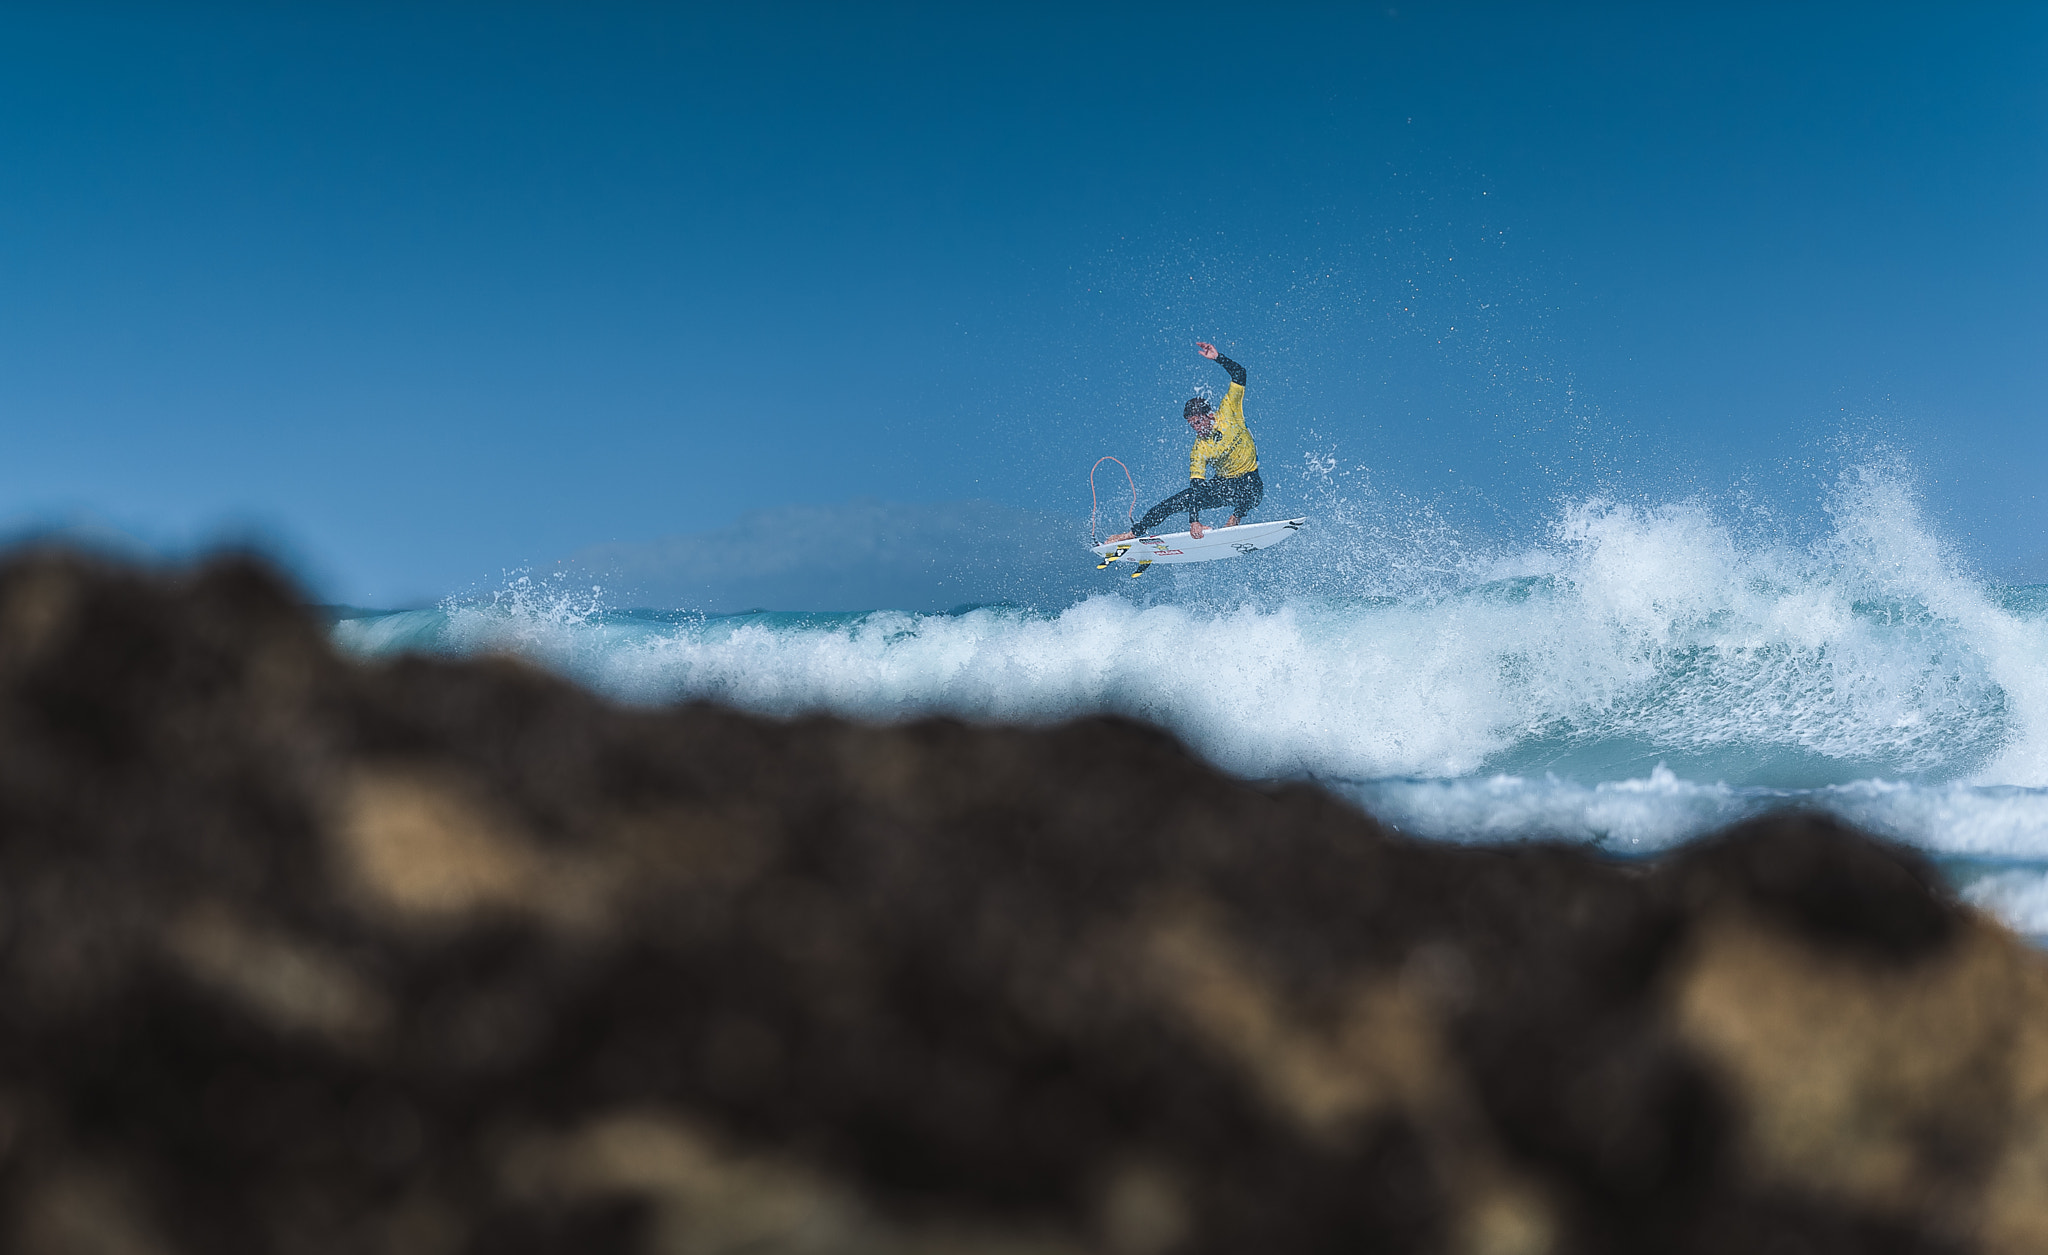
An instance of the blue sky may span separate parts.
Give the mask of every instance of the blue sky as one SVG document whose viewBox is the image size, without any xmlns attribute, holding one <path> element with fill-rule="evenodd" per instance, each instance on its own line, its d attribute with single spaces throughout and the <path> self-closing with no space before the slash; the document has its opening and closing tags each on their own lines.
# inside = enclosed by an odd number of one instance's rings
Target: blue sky
<svg viewBox="0 0 2048 1255">
<path fill-rule="evenodd" d="M 718 530 L 751 513 L 868 500 L 911 505 L 977 499 L 1041 516 L 1086 515 L 1085 469 L 1102 452 L 1130 460 L 1149 499 L 1183 477 L 1178 401 L 1222 377 L 1190 345 L 1213 338 L 1252 370 L 1252 412 L 1276 507 L 1293 504 L 1312 456 L 1479 528 L 1534 531 L 1563 498 L 1760 493 L 1800 509 L 1842 462 L 1879 455 L 1913 467 L 1940 530 L 1990 570 L 2048 551 L 2040 470 L 2048 441 L 2048 11 L 2040 5 L 1484 6 L 1038 6 L 987 13 L 952 5 L 80 5 L 0 9 L 0 526 L 108 531 L 163 549 L 253 535 L 294 561 L 320 597 L 381 605 L 432 597 L 592 548 Z"/>
</svg>

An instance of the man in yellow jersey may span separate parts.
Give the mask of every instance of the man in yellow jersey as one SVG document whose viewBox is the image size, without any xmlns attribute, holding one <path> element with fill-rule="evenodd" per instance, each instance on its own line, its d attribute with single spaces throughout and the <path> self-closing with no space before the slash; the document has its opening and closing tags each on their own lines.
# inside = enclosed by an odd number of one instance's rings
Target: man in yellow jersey
<svg viewBox="0 0 2048 1255">
<path fill-rule="evenodd" d="M 1264 495 L 1254 442 L 1246 427 L 1243 413 L 1246 373 L 1242 366 L 1224 356 L 1209 342 L 1197 342 L 1197 351 L 1226 369 L 1232 382 L 1220 406 L 1213 410 L 1206 398 L 1192 398 L 1184 405 L 1184 417 L 1197 436 L 1190 454 L 1190 487 L 1153 506 L 1136 524 L 1136 531 L 1108 537 L 1111 542 L 1148 534 L 1167 518 L 1184 511 L 1190 515 L 1190 535 L 1197 540 L 1206 533 L 1198 514 L 1206 508 L 1228 505 L 1232 509 L 1225 526 L 1234 526 L 1246 519 Z M 1210 463 L 1215 463 L 1215 476 L 1210 475 Z"/>
</svg>

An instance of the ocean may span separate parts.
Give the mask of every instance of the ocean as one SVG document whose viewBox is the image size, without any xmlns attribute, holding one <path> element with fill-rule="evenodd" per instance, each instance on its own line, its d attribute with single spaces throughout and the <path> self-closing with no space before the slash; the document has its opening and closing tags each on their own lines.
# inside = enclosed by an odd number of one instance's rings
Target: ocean
<svg viewBox="0 0 2048 1255">
<path fill-rule="evenodd" d="M 513 652 L 629 704 L 708 698 L 773 715 L 822 710 L 875 721 L 944 713 L 976 720 L 1053 721 L 1105 711 L 1167 727 L 1220 768 L 1254 779 L 1316 779 L 1402 831 L 1445 842 L 1550 837 L 1642 857 L 1776 807 L 1813 807 L 1926 850 L 1966 898 L 2034 937 L 2048 936 L 2048 585 L 2000 583 L 1968 568 L 1925 520 L 1908 483 L 1881 471 L 1855 467 L 1798 522 L 1752 505 L 1590 499 L 1561 503 L 1530 540 L 1480 543 L 1414 511 L 1391 523 L 1388 503 L 1325 498 L 1310 530 L 1284 548 L 1198 568 L 1154 569 L 1135 581 L 1113 568 L 1078 592 L 925 614 L 889 609 L 718 614 L 625 608 L 602 584 L 522 577 L 424 609 L 338 613 L 334 638 L 356 654 Z M 1087 531 L 1056 539 L 1088 569 Z"/>
</svg>

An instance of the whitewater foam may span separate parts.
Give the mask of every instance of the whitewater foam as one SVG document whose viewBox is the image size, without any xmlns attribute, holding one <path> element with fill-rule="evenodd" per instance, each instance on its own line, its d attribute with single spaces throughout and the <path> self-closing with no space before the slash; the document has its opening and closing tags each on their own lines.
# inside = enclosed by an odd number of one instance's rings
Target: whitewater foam
<svg viewBox="0 0 2048 1255">
<path fill-rule="evenodd" d="M 1489 580 L 1444 596 L 1294 599 L 1208 610 L 1099 594 L 1053 614 L 999 606 L 954 614 L 651 616 L 603 611 L 588 593 L 581 601 L 518 585 L 494 601 L 341 623 L 342 641 L 371 654 L 402 647 L 519 652 L 635 703 L 708 696 L 772 713 L 824 708 L 870 719 L 940 711 L 976 718 L 1043 720 L 1113 710 L 1170 726 L 1224 767 L 1247 775 L 1462 776 L 1485 770 L 1631 776 L 1664 759 L 1685 772 L 1756 784 L 1814 785 L 1871 775 L 2034 784 L 2048 775 L 2036 738 L 2048 708 L 2048 623 L 1998 607 L 1981 589 L 1925 591 L 1737 554 L 1696 510 L 1581 507 L 1546 572 Z"/>
<path fill-rule="evenodd" d="M 1463 544 L 1453 560 L 1382 563 L 1370 584 L 1359 578 L 1358 529 L 1341 520 L 1299 539 L 1234 602 L 1218 600 L 1216 580 L 1150 580 L 1059 608 L 984 607 L 942 616 L 899 613 L 709 615 L 608 610 L 601 590 L 516 581 L 488 597 L 337 624 L 337 639 L 358 650 L 512 651 L 569 674 L 620 700 L 646 704 L 707 697 L 774 714 L 820 709 L 880 721 L 938 712 L 974 719 L 1047 721 L 1106 711 L 1165 725 L 1223 768 L 1248 776 L 1323 778 L 1401 828 L 1443 840 L 1541 834 L 1645 853 L 1776 806 L 1814 806 L 1929 849 L 1963 869 L 1972 895 L 2031 931 L 2048 931 L 2048 603 L 2039 590 L 1996 588 L 1975 578 L 1940 545 L 1899 480 L 1862 468 L 1842 478 L 1821 535 L 1797 542 L 1693 500 L 1654 506 L 1590 499 L 1560 510 L 1540 542 L 1507 552 Z M 1405 585 L 1386 574 L 1399 568 L 1424 573 Z"/>
</svg>

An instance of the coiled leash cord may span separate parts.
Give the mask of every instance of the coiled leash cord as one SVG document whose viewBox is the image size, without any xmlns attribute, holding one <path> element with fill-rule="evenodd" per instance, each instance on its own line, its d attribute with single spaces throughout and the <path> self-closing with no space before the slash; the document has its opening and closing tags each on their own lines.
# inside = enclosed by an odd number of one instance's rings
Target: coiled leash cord
<svg viewBox="0 0 2048 1255">
<path fill-rule="evenodd" d="M 1112 456 L 1103 456 L 1091 468 L 1089 476 L 1091 492 L 1091 543 L 1101 543 L 1097 531 L 1098 500 L 1095 482 L 1095 472 L 1104 461 L 1114 462 L 1123 469 L 1131 490 L 1131 504 L 1127 519 L 1129 526 L 1127 530 L 1135 530 L 1135 509 L 1137 498 L 1134 482 L 1127 467 L 1118 459 Z"/>
</svg>

